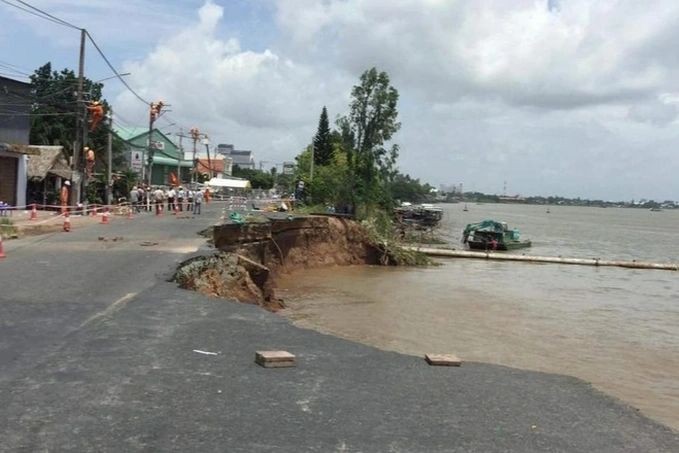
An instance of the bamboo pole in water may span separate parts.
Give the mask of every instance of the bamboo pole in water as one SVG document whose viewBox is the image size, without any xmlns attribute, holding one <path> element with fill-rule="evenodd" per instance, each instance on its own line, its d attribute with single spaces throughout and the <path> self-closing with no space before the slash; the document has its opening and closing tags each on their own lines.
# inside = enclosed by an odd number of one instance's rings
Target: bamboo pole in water
<svg viewBox="0 0 679 453">
<path fill-rule="evenodd" d="M 507 261 L 517 261 L 541 263 L 551 263 L 575 265 L 604 266 L 608 266 L 641 269 L 649 269 L 679 271 L 679 264 L 671 263 L 657 263 L 638 261 L 627 261 L 573 258 L 539 256 L 519 255 L 490 252 L 479 252 L 445 249 L 417 247 L 410 246 L 405 248 L 423 253 L 429 256 L 485 259 Z"/>
</svg>

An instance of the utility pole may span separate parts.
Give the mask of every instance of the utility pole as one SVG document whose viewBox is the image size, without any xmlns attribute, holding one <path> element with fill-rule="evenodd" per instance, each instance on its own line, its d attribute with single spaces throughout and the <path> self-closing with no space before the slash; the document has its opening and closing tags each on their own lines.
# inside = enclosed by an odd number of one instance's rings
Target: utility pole
<svg viewBox="0 0 679 453">
<path fill-rule="evenodd" d="M 207 135 L 205 135 L 205 145 L 207 153 L 208 164 L 209 170 L 209 176 L 211 180 L 213 177 L 213 171 L 211 163 L 210 153 L 209 146 L 209 140 Z"/>
<path fill-rule="evenodd" d="M 152 139 L 153 137 L 153 126 L 156 119 L 162 114 L 162 110 L 165 105 L 162 100 L 157 102 L 151 102 L 149 106 L 149 127 L 148 150 L 148 155 L 147 159 L 148 167 L 148 185 L 151 186 L 152 182 L 152 175 L 153 159 L 154 155 L 155 145 Z"/>
<path fill-rule="evenodd" d="M 80 199 L 82 180 L 79 176 L 80 168 L 80 151 L 85 145 L 87 137 L 84 132 L 80 135 L 78 128 L 78 123 L 76 120 L 76 142 L 72 157 L 72 178 L 71 205 L 77 205 Z M 79 59 L 78 81 L 77 90 L 77 101 L 76 105 L 77 113 L 76 118 L 79 118 L 82 123 L 82 130 L 86 131 L 87 127 L 87 111 L 83 102 L 85 52 L 86 30 L 81 28 L 81 33 Z M 78 176 L 78 181 L 76 185 L 73 177 L 73 176 Z"/>
<path fill-rule="evenodd" d="M 109 128 L 107 142 L 107 174 L 106 197 L 106 204 L 111 206 L 112 184 L 112 141 L 113 119 L 113 111 L 111 107 L 109 107 Z"/>
<path fill-rule="evenodd" d="M 313 179 L 314 167 L 315 151 L 313 145 L 311 147 L 311 153 L 310 172 L 310 176 L 309 181 L 310 183 Z"/>
<path fill-rule="evenodd" d="M 153 102 L 151 102 L 149 108 L 149 127 L 148 150 L 148 154 L 147 158 L 148 166 L 148 173 L 147 171 L 148 178 L 147 182 L 148 186 L 152 186 L 152 177 L 153 155 L 153 146 L 154 146 L 152 138 L 153 138 L 153 124 L 155 119 L 154 116 L 155 106 Z"/>
<path fill-rule="evenodd" d="M 182 184 L 181 173 L 181 169 L 180 165 L 183 158 L 184 153 L 183 151 L 182 140 L 184 136 L 183 133 L 183 128 L 180 127 L 179 142 L 179 153 L 177 167 L 177 175 L 178 181 L 180 185 Z"/>
<path fill-rule="evenodd" d="M 192 183 L 196 184 L 195 183 L 197 178 L 196 170 L 197 172 L 196 163 L 196 155 L 197 149 L 196 151 L 197 142 L 199 138 L 200 134 L 199 130 L 194 126 L 190 131 L 191 137 L 193 141 L 193 145 L 192 168 Z"/>
</svg>

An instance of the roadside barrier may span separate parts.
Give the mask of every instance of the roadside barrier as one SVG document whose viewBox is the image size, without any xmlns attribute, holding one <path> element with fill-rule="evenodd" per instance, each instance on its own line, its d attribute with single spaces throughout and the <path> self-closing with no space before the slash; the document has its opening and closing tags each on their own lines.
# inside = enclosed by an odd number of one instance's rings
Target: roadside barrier
<svg viewBox="0 0 679 453">
<path fill-rule="evenodd" d="M 2 235 L 0 233 L 0 259 L 6 258 L 6 256 L 4 252 L 3 241 Z"/>
<path fill-rule="evenodd" d="M 33 204 L 32 207 L 30 218 L 30 220 L 37 220 L 37 209 L 35 204 Z"/>
<path fill-rule="evenodd" d="M 102 213 L 101 222 L 99 223 L 104 224 L 109 224 L 109 212 L 107 207 L 106 210 Z"/>
</svg>

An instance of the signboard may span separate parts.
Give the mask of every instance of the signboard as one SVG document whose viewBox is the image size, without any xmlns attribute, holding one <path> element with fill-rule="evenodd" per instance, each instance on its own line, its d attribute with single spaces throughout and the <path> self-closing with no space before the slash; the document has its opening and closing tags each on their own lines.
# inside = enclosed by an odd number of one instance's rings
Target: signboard
<svg viewBox="0 0 679 453">
<path fill-rule="evenodd" d="M 143 153 L 140 151 L 132 151 L 130 157 L 130 168 L 138 173 L 141 173 L 143 164 Z"/>
<path fill-rule="evenodd" d="M 291 162 L 284 162 L 283 164 L 283 168 L 282 173 L 285 175 L 290 175 L 294 174 L 295 168 L 295 163 Z"/>
<path fill-rule="evenodd" d="M 152 149 L 159 150 L 164 150 L 165 146 L 165 143 L 162 141 L 152 141 L 150 145 L 151 150 Z M 147 139 L 147 144 L 148 146 L 149 142 Z"/>
</svg>

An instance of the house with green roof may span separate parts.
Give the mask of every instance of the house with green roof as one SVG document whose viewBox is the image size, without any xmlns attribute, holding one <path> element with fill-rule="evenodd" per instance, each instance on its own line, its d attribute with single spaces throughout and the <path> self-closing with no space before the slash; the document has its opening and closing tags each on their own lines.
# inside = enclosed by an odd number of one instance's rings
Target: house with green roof
<svg viewBox="0 0 679 453">
<path fill-rule="evenodd" d="M 151 141 L 154 149 L 153 155 L 152 185 L 168 185 L 170 181 L 170 173 L 178 175 L 182 183 L 190 182 L 193 164 L 191 160 L 184 160 L 182 152 L 173 141 L 158 129 L 152 129 Z M 142 174 L 141 165 L 147 165 L 148 156 L 149 128 L 135 127 L 128 128 L 116 128 L 114 132 L 124 145 L 130 168 Z M 148 170 L 148 166 L 144 170 L 144 175 Z"/>
</svg>

